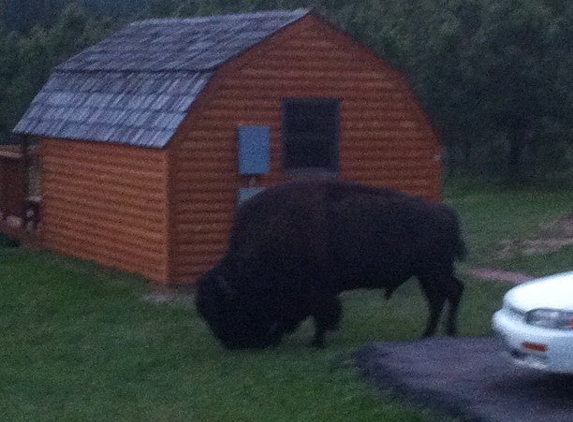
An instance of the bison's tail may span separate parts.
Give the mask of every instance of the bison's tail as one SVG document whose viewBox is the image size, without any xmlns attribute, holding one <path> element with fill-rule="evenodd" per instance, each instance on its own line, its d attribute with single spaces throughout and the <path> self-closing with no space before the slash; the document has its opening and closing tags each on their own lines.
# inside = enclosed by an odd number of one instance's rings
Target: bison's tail
<svg viewBox="0 0 573 422">
<path fill-rule="evenodd" d="M 464 241 L 460 234 L 459 236 L 457 236 L 456 242 L 454 248 L 454 255 L 455 259 L 459 261 L 463 261 L 466 257 L 468 252 Z"/>
<path fill-rule="evenodd" d="M 460 221 L 457 213 L 454 209 L 446 205 L 442 205 L 444 209 L 449 216 L 450 232 L 453 237 L 453 256 L 455 260 L 459 261 L 463 261 L 466 257 L 468 252 L 464 239 L 463 239 Z"/>
</svg>

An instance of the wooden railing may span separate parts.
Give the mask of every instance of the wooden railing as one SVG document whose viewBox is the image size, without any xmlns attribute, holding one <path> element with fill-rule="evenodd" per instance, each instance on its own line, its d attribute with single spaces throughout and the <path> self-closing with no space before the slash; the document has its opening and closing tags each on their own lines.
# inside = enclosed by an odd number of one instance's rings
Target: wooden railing
<svg viewBox="0 0 573 422">
<path fill-rule="evenodd" d="M 13 237 L 20 237 L 24 233 L 39 226 L 40 210 L 39 197 L 29 197 L 29 178 L 30 166 L 37 157 L 29 148 L 26 140 L 22 140 L 21 145 L 6 145 L 0 146 L 0 231 L 8 234 Z"/>
</svg>

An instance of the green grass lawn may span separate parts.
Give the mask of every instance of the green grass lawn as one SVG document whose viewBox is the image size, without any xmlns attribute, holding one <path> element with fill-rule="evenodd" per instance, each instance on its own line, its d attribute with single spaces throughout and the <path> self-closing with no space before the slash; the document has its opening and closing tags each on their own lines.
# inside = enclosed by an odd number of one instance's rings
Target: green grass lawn
<svg viewBox="0 0 573 422">
<path fill-rule="evenodd" d="M 353 366 L 352 353 L 372 341 L 414 339 L 422 332 L 426 317 L 426 305 L 414 282 L 402 286 L 390 301 L 384 301 L 382 293 L 359 291 L 342 295 L 345 311 L 341 330 L 331 335 L 326 350 L 308 349 L 312 327 L 306 324 L 274 350 L 231 352 L 222 349 L 198 318 L 188 297 L 178 293 L 165 302 L 148 300 L 154 287 L 141 278 L 102 268 L 93 264 L 48 253 L 16 248 L 2 248 L 0 252 L 0 330 L 0 421 L 191 421 L 202 422 L 231 421 L 386 421 L 414 422 L 444 421 L 416 407 L 396 401 L 361 381 Z M 494 257 L 497 246 L 503 238 L 524 236 L 544 221 L 564 215 L 573 206 L 572 195 L 565 191 L 504 191 L 451 189 L 446 198 L 461 214 L 471 255 L 460 269 L 467 286 L 460 317 L 460 332 L 466 336 L 490 335 L 490 318 L 510 284 L 475 279 L 468 275 L 469 267 L 483 265 L 537 274 L 573 268 L 571 248 L 539 257 L 514 256 L 503 260 Z"/>
</svg>

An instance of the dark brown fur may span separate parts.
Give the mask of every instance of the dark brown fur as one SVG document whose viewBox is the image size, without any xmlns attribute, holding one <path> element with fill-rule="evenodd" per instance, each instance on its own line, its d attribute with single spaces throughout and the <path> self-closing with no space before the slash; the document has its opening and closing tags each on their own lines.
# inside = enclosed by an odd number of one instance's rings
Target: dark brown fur
<svg viewBox="0 0 573 422">
<path fill-rule="evenodd" d="M 264 347 L 278 343 L 285 332 L 293 331 L 301 321 L 312 315 L 315 321 L 316 331 L 313 345 L 323 346 L 325 332 L 337 327 L 342 312 L 338 296 L 342 291 L 360 288 L 385 288 L 387 297 L 407 279 L 416 276 L 429 303 L 430 315 L 423 336 L 433 335 L 446 301 L 450 303 L 446 333 L 455 336 L 457 311 L 463 288 L 462 284 L 454 275 L 454 260 L 463 258 L 465 251 L 456 214 L 448 207 L 389 189 L 382 189 L 349 182 L 323 181 L 294 182 L 268 189 L 248 201 L 238 210 L 226 254 L 219 263 L 198 281 L 197 308 L 218 338 L 229 348 Z"/>
</svg>

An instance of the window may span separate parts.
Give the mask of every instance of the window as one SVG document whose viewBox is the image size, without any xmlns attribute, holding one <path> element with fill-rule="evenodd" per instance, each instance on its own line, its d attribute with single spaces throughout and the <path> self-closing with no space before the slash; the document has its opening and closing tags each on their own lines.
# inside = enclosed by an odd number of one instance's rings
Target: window
<svg viewBox="0 0 573 422">
<path fill-rule="evenodd" d="M 307 173 L 320 172 L 338 172 L 338 139 L 339 117 L 339 101 L 334 99 L 285 99 L 283 103 L 283 165 L 286 171 Z"/>
</svg>

